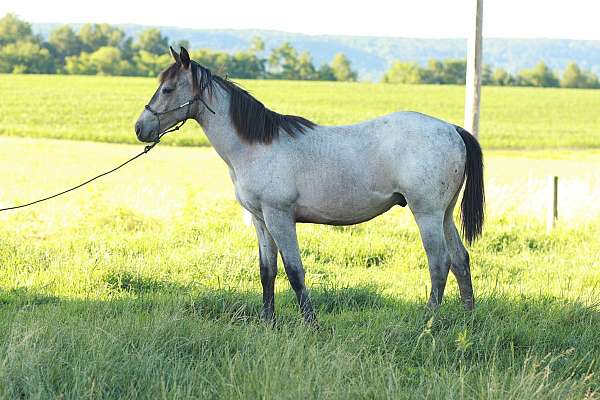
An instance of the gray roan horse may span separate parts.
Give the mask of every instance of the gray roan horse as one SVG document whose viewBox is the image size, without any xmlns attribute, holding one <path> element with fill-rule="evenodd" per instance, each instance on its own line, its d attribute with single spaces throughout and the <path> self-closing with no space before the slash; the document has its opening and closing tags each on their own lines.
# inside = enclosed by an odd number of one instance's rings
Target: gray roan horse
<svg viewBox="0 0 600 400">
<path fill-rule="evenodd" d="M 277 271 L 277 253 L 281 254 L 286 272 L 306 322 L 317 323 L 305 283 L 305 277 L 296 232 L 296 222 L 338 225 L 357 224 L 371 219 L 385 212 L 395 205 L 409 206 L 417 222 L 428 260 L 431 283 L 429 306 L 435 309 L 441 302 L 449 270 L 455 274 L 464 306 L 472 310 L 474 301 L 468 255 L 453 221 L 453 211 L 462 186 L 466 182 L 461 207 L 463 232 L 468 244 L 481 235 L 484 215 L 483 163 L 481 149 L 475 138 L 462 128 L 416 112 L 399 112 L 350 126 L 321 126 L 301 117 L 280 114 L 270 110 L 246 91 L 191 60 L 187 51 L 182 47 L 180 53 L 170 49 L 175 62 L 160 75 L 160 86 L 135 124 L 138 140 L 145 142 L 157 142 L 164 131 L 192 117 L 200 124 L 214 148 L 228 166 L 238 202 L 252 214 L 259 245 L 260 275 L 263 288 L 263 317 L 271 321 L 274 317 L 274 288 Z"/>
</svg>

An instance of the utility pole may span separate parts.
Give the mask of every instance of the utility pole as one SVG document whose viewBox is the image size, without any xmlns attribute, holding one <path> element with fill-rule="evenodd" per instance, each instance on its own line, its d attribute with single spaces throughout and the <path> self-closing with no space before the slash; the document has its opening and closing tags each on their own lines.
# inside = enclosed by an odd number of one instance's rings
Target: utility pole
<svg viewBox="0 0 600 400">
<path fill-rule="evenodd" d="M 471 0 L 473 7 L 473 19 L 471 22 L 471 27 L 468 40 L 467 65 L 466 80 L 465 115 L 464 127 L 477 138 L 479 137 L 479 121 L 480 109 L 481 87 L 482 63 L 482 29 L 483 7 L 483 0 Z"/>
</svg>

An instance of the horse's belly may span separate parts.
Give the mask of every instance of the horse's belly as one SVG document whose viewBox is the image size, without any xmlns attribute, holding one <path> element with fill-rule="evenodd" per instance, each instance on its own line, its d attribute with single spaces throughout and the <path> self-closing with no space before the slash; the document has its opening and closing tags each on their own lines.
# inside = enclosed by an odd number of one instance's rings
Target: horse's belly
<svg viewBox="0 0 600 400">
<path fill-rule="evenodd" d="M 351 225 L 367 221 L 387 211 L 395 205 L 406 205 L 404 198 L 401 194 L 393 193 L 391 195 L 383 197 L 372 197 L 363 199 L 357 198 L 333 198 L 329 201 L 315 203 L 299 201 L 296 205 L 295 210 L 296 221 L 299 222 L 324 224 L 335 225 Z"/>
</svg>

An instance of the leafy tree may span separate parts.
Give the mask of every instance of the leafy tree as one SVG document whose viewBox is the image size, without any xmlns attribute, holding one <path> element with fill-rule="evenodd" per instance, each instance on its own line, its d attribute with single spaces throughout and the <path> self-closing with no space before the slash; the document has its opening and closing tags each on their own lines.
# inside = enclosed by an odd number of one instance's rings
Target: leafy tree
<svg viewBox="0 0 600 400">
<path fill-rule="evenodd" d="M 228 74 L 235 78 L 250 79 L 259 79 L 264 78 L 266 73 L 265 66 L 265 60 L 260 58 L 254 52 L 238 52 L 227 60 L 225 65 L 223 67 Z"/>
<path fill-rule="evenodd" d="M 195 50 L 190 53 L 190 57 L 198 62 L 202 65 L 212 70 L 217 72 L 221 72 L 225 71 L 226 66 L 229 65 L 229 54 L 224 53 L 216 52 L 206 49 L 198 49 L 200 50 Z"/>
<path fill-rule="evenodd" d="M 516 81 L 514 77 L 505 70 L 501 68 L 497 68 L 494 72 L 492 76 L 492 84 L 500 86 L 512 86 L 516 84 Z"/>
<path fill-rule="evenodd" d="M 334 57 L 331 63 L 331 67 L 337 80 L 340 81 L 355 81 L 357 78 L 357 73 L 351 69 L 351 64 L 349 59 L 342 53 L 337 53 Z"/>
<path fill-rule="evenodd" d="M 494 84 L 493 78 L 493 74 L 491 66 L 488 64 L 484 64 L 482 68 L 482 85 L 490 85 Z"/>
<path fill-rule="evenodd" d="M 30 24 L 21 20 L 16 15 L 8 13 L 0 21 L 0 46 L 11 43 L 14 43 L 18 41 L 35 41 Z"/>
<path fill-rule="evenodd" d="M 219 74 L 224 75 L 229 75 L 231 74 L 230 70 L 234 70 L 236 69 L 233 65 L 234 62 L 231 55 L 227 53 L 223 52 L 217 52 L 206 49 L 200 49 L 191 53 L 191 58 L 197 61 L 204 66 Z"/>
<path fill-rule="evenodd" d="M 132 66 L 128 61 L 122 59 L 121 51 L 116 47 L 108 46 L 104 46 L 92 53 L 83 52 L 78 56 L 70 56 L 65 59 L 65 70 L 70 74 L 88 74 L 111 75 L 130 75 L 134 73 Z"/>
<path fill-rule="evenodd" d="M 520 84 L 524 86 L 551 87 L 559 87 L 559 81 L 554 72 L 543 62 L 539 62 L 533 69 L 520 71 L 518 76 Z"/>
<path fill-rule="evenodd" d="M 423 83 L 423 70 L 417 63 L 396 61 L 392 65 L 390 69 L 386 72 L 382 80 L 383 82 L 388 83 L 416 84 Z"/>
<path fill-rule="evenodd" d="M 37 43 L 29 41 L 20 41 L 22 42 L 10 43 L 0 48 L 0 72 L 5 73 L 55 73 L 55 68 L 54 61 L 48 49 L 42 47 Z"/>
<path fill-rule="evenodd" d="M 233 55 L 223 52 L 216 52 L 205 49 L 202 49 L 191 52 L 191 57 L 204 66 L 218 73 L 236 78 L 249 79 L 263 79 L 266 75 L 265 60 L 259 57 L 251 51 L 238 52 Z"/>
<path fill-rule="evenodd" d="M 120 29 L 104 23 L 105 24 L 86 24 L 81 27 L 77 35 L 82 44 L 83 51 L 92 52 L 97 50 L 102 47 L 118 47 L 125 36 L 124 32 Z"/>
<path fill-rule="evenodd" d="M 440 84 L 444 83 L 441 78 L 444 74 L 443 69 L 443 64 L 441 60 L 430 59 L 427 64 L 427 68 L 424 77 L 424 82 L 427 83 Z"/>
<path fill-rule="evenodd" d="M 322 64 L 319 68 L 317 72 L 317 79 L 323 81 L 335 81 L 336 79 L 335 75 L 333 70 L 329 64 Z"/>
<path fill-rule="evenodd" d="M 121 63 L 122 59 L 121 56 L 121 52 L 117 47 L 107 46 L 103 46 L 90 55 L 90 60 L 99 75 L 117 75 L 123 73 L 127 69 L 125 65 Z"/>
<path fill-rule="evenodd" d="M 285 42 L 279 47 L 273 49 L 269 58 L 269 65 L 272 71 L 271 76 L 277 79 L 297 79 L 298 55 L 296 50 L 289 42 Z"/>
<path fill-rule="evenodd" d="M 443 61 L 443 74 L 441 78 L 442 83 L 453 84 L 465 84 L 466 80 L 466 60 L 457 60 L 451 59 Z"/>
<path fill-rule="evenodd" d="M 123 60 L 126 60 L 131 63 L 136 53 L 136 52 L 133 45 L 133 38 L 129 37 L 125 37 L 121 42 L 118 47 L 121 52 L 121 56 Z"/>
<path fill-rule="evenodd" d="M 595 74 L 586 71 L 582 71 L 579 67 L 575 62 L 571 62 L 564 71 L 560 84 L 561 87 L 572 88 L 597 88 L 599 85 L 598 78 Z"/>
<path fill-rule="evenodd" d="M 63 58 L 68 56 L 77 55 L 81 52 L 82 44 L 79 38 L 69 25 L 64 25 L 52 31 L 49 37 L 48 42 L 55 50 L 58 57 Z"/>
<path fill-rule="evenodd" d="M 587 82 L 586 81 L 585 76 L 579 67 L 574 61 L 568 65 L 563 74 L 560 84 L 561 87 L 578 88 L 585 87 Z"/>
<path fill-rule="evenodd" d="M 79 56 L 69 56 L 65 58 L 65 63 L 64 70 L 69 74 L 86 75 L 90 75 L 98 73 L 95 68 L 90 59 L 90 53 L 86 52 L 82 52 Z"/>
<path fill-rule="evenodd" d="M 591 72 L 583 72 L 586 74 L 587 78 L 587 88 L 600 88 L 600 83 L 599 79 L 597 75 Z"/>
<path fill-rule="evenodd" d="M 428 61 L 427 68 L 422 74 L 422 81 L 426 83 L 443 84 L 465 84 L 466 66 L 466 61 L 451 59 L 442 61 L 433 59 Z"/>
<path fill-rule="evenodd" d="M 140 50 L 134 57 L 133 63 L 134 63 L 136 75 L 155 77 L 164 69 L 170 65 L 173 61 L 170 55 L 166 53 L 159 55 L 143 50 Z"/>
<path fill-rule="evenodd" d="M 134 46 L 137 50 L 141 51 L 145 51 L 152 54 L 157 55 L 162 55 L 168 53 L 169 47 L 169 41 L 167 37 L 161 34 L 160 30 L 154 28 L 150 28 L 145 30 L 140 33 Z"/>
<path fill-rule="evenodd" d="M 427 64 L 427 68 L 423 68 L 416 63 L 412 62 L 395 62 L 383 77 L 383 82 L 394 83 L 419 84 L 419 83 L 440 84 L 465 84 L 466 62 L 462 60 L 440 60 L 430 59 Z M 484 83 L 491 81 L 491 71 L 487 65 L 484 70 L 483 79 Z"/>
<path fill-rule="evenodd" d="M 315 80 L 317 77 L 317 73 L 312 61 L 312 56 L 307 52 L 302 52 L 299 57 L 296 69 L 297 75 L 297 79 L 302 80 Z"/>
</svg>

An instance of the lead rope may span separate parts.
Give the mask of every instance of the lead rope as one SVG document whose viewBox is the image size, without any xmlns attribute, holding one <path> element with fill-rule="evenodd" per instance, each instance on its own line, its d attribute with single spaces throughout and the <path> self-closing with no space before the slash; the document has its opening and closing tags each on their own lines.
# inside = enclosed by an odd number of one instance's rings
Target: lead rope
<svg viewBox="0 0 600 400">
<path fill-rule="evenodd" d="M 4 211 L 13 210 L 30 206 L 57 197 L 86 185 L 91 182 L 95 181 L 95 180 L 118 170 L 131 162 L 147 153 L 151 150 L 159 143 L 161 138 L 168 133 L 178 131 L 185 123 L 186 119 L 176 124 L 173 128 L 170 128 L 160 134 L 155 142 L 146 146 L 142 152 L 131 158 L 120 165 L 108 171 L 102 173 L 78 185 L 63 191 L 44 198 L 27 203 L 12 207 L 0 208 L 0 212 Z M 207 107 L 210 111 L 214 113 L 208 106 Z M 203 104 L 205 102 L 201 100 Z"/>
</svg>

